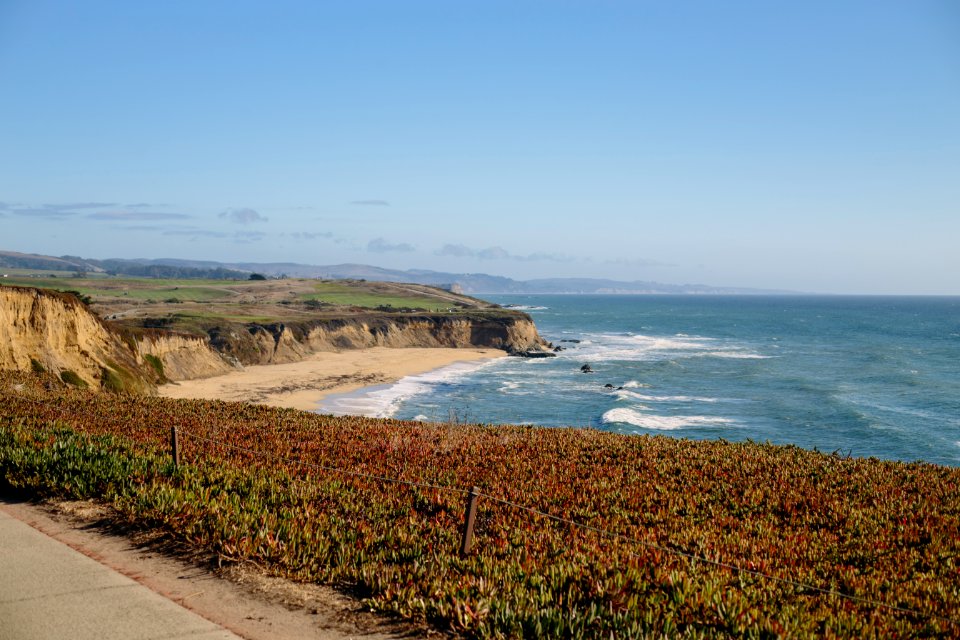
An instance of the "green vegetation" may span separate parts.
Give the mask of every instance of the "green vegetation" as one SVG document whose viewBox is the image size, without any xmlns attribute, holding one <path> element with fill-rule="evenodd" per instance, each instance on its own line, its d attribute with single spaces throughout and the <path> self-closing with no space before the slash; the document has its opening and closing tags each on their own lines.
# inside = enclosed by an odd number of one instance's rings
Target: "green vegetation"
<svg viewBox="0 0 960 640">
<path fill-rule="evenodd" d="M 76 297 L 79 301 L 85 305 L 89 305 L 92 301 L 92 298 L 88 295 L 76 290 L 67 290 L 62 292 L 65 293 L 70 294 Z"/>
<path fill-rule="evenodd" d="M 444 311 L 457 306 L 454 302 L 446 300 L 417 295 L 396 295 L 402 289 L 395 289 L 392 294 L 381 293 L 372 291 L 368 288 L 354 286 L 338 282 L 320 282 L 314 285 L 315 292 L 302 294 L 298 298 L 303 301 L 314 301 L 336 305 L 359 307 L 383 310 L 417 309 L 434 312 Z"/>
<path fill-rule="evenodd" d="M 175 298 L 178 302 L 189 301 L 202 302 L 224 300 L 237 295 L 230 291 L 218 288 L 179 286 L 140 290 L 135 289 L 127 290 L 124 295 L 140 300 L 146 300 L 152 298 L 161 298 L 165 296 Z M 112 295 L 118 295 L 115 291 Z"/>
<path fill-rule="evenodd" d="M 89 304 L 91 298 L 105 298 L 128 297 L 141 300 L 174 295 L 185 300 L 200 301 L 221 300 L 236 295 L 226 288 L 230 284 L 220 281 L 140 279 L 130 278 L 112 278 L 101 276 L 96 278 L 51 277 L 47 278 L 13 277 L 4 279 L 2 283 L 6 285 L 54 289 L 75 294 Z"/>
<path fill-rule="evenodd" d="M 48 278 L 15 277 L 3 279 L 3 284 L 72 292 L 101 317 L 134 331 L 144 328 L 162 328 L 204 336 L 210 329 L 254 323 L 263 324 L 308 322 L 317 318 L 345 317 L 360 314 L 390 314 L 408 312 L 444 313 L 466 309 L 471 311 L 493 309 L 497 307 L 480 300 L 421 285 L 353 280 L 325 281 L 303 279 L 181 280 L 99 276 L 77 278 L 72 276 Z"/>
<path fill-rule="evenodd" d="M 66 384 L 85 389 L 88 387 L 88 383 L 72 370 L 65 370 L 60 373 L 60 379 Z"/>
<path fill-rule="evenodd" d="M 30 361 L 31 363 L 31 368 L 32 372 L 37 373 L 42 373 L 46 372 L 46 368 L 42 363 L 32 357 Z"/>
<path fill-rule="evenodd" d="M 0 379 L 0 485 L 39 495 L 101 498 L 113 504 L 125 520 L 165 532 L 169 539 L 218 554 L 224 561 L 253 561 L 282 576 L 339 585 L 363 594 L 370 607 L 446 627 L 470 637 L 792 637 L 956 637 L 960 632 L 960 469 L 839 457 L 789 447 L 625 436 L 589 430 L 450 425 L 326 416 L 233 403 L 168 400 L 60 389 L 22 376 Z M 463 489 L 475 485 L 481 489 L 474 551 L 465 558 L 458 554 L 465 499 Z M 175 470 L 168 456 L 169 427 L 179 427 L 185 463 Z M 506 503 L 524 505 L 610 533 L 605 534 L 534 515 Z M 390 477 L 420 486 L 381 481 Z"/>
<path fill-rule="evenodd" d="M 144 359 L 154 371 L 161 382 L 167 381 L 162 360 L 151 354 L 144 354 Z"/>
<path fill-rule="evenodd" d="M 126 390 L 126 386 L 120 375 L 112 369 L 104 367 L 101 372 L 101 385 L 105 390 L 113 392 L 121 392 Z"/>
</svg>

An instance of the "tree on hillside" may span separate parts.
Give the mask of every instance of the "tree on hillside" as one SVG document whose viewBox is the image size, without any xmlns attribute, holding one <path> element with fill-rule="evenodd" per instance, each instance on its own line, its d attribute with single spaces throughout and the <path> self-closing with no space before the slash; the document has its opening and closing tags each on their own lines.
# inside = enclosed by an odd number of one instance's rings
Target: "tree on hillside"
<svg viewBox="0 0 960 640">
<path fill-rule="evenodd" d="M 257 273 L 251 273 L 248 278 L 248 280 L 253 281 L 257 280 L 258 281 L 266 280 L 267 279 L 264 275 Z"/>
</svg>

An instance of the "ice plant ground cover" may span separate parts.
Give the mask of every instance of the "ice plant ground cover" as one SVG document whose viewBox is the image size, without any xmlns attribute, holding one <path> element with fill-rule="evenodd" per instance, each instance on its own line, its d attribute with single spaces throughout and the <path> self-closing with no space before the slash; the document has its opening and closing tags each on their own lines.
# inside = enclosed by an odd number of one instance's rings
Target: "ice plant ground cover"
<svg viewBox="0 0 960 640">
<path fill-rule="evenodd" d="M 278 575 L 342 586 L 363 595 L 371 608 L 422 620 L 470 637 L 779 637 L 958 637 L 960 625 L 960 468 L 848 458 L 783 446 L 619 435 L 590 430 L 442 424 L 327 416 L 234 403 L 170 400 L 72 390 L 50 378 L 7 375 L 0 379 L 0 489 L 42 496 L 97 498 L 110 502 L 131 523 L 165 532 L 172 540 L 213 552 L 226 561 L 252 560 Z M 465 558 L 458 553 L 467 488 L 481 488 L 474 550 Z M 170 426 L 179 428 L 184 464 L 173 467 L 168 442 Z M 506 502 L 527 506 L 607 533 L 539 516 Z M 384 478 L 433 486 L 399 485 Z"/>
</svg>

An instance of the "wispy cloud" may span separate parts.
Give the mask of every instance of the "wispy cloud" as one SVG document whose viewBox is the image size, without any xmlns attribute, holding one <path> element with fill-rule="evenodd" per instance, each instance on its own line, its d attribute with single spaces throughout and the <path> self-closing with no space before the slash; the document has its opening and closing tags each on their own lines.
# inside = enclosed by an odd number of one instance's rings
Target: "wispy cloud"
<svg viewBox="0 0 960 640">
<path fill-rule="evenodd" d="M 320 238 L 331 239 L 333 238 L 333 233 L 329 232 L 294 232 L 289 234 L 292 238 L 299 239 L 312 240 Z"/>
<path fill-rule="evenodd" d="M 142 232 L 156 234 L 167 237 L 180 237 L 192 240 L 200 238 L 226 238 L 231 237 L 229 233 L 205 229 L 189 225 L 177 224 L 159 224 L 157 225 L 119 225 L 112 227 L 118 230 L 125 232 Z"/>
<path fill-rule="evenodd" d="M 43 207 L 41 208 L 22 208 L 14 209 L 11 213 L 20 216 L 47 219 L 62 219 L 77 215 L 79 212 L 55 209 Z"/>
<path fill-rule="evenodd" d="M 267 233 L 258 231 L 243 231 L 234 233 L 234 241 L 237 243 L 246 244 L 260 241 L 267 236 Z"/>
<path fill-rule="evenodd" d="M 267 222 L 268 218 L 263 216 L 258 212 L 251 208 L 233 208 L 220 213 L 218 217 L 227 219 L 232 222 L 239 224 L 247 224 L 263 222 Z"/>
<path fill-rule="evenodd" d="M 41 206 L 46 209 L 67 211 L 89 209 L 96 209 L 119 206 L 115 203 L 91 202 L 80 202 L 78 203 L 52 204 L 45 204 Z"/>
<path fill-rule="evenodd" d="M 149 221 L 180 220 L 192 218 L 188 214 L 156 212 L 132 211 L 106 211 L 89 214 L 85 217 L 91 219 L 113 221 Z"/>
<path fill-rule="evenodd" d="M 48 219 L 62 219 L 77 215 L 86 210 L 118 206 L 114 203 L 94 202 L 74 202 L 68 203 L 33 205 L 19 205 L 15 206 L 4 204 L 3 209 L 18 216 Z"/>
<path fill-rule="evenodd" d="M 387 201 L 379 199 L 368 199 L 364 200 L 356 200 L 349 203 L 353 205 L 366 206 L 390 206 L 390 203 Z"/>
<path fill-rule="evenodd" d="M 567 263 L 577 261 L 579 258 L 565 254 L 536 252 L 523 256 L 514 256 L 514 259 L 533 262 L 542 261 Z"/>
<path fill-rule="evenodd" d="M 173 228 L 171 229 L 167 229 L 162 232 L 162 235 L 167 236 L 171 236 L 195 238 L 203 237 L 212 238 L 226 238 L 229 234 L 223 232 L 194 228 Z"/>
<path fill-rule="evenodd" d="M 476 250 L 470 248 L 462 244 L 446 244 L 434 253 L 439 256 L 467 257 L 476 257 Z"/>
<path fill-rule="evenodd" d="M 495 246 L 475 251 L 475 257 L 485 260 L 498 260 L 511 259 L 516 258 L 507 251 L 501 247 Z"/>
<path fill-rule="evenodd" d="M 382 238 L 377 238 L 370 241 L 367 246 L 367 251 L 376 253 L 397 252 L 411 252 L 415 250 L 415 247 L 407 243 L 389 243 Z"/>
<path fill-rule="evenodd" d="M 480 249 L 472 248 L 462 244 L 446 244 L 434 253 L 437 255 L 485 260 L 510 260 L 528 262 L 548 261 L 553 262 L 572 262 L 577 259 L 568 255 L 539 252 L 523 255 L 513 254 L 500 246 L 496 246 Z"/>
</svg>

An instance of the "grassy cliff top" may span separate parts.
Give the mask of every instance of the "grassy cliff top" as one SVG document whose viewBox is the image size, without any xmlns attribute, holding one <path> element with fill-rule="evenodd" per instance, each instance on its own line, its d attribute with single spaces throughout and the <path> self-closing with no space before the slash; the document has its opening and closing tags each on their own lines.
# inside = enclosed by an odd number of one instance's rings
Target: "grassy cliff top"
<svg viewBox="0 0 960 640">
<path fill-rule="evenodd" d="M 252 323 L 293 322 L 324 317 L 339 317 L 375 313 L 387 314 L 410 313 L 456 314 L 466 311 L 496 311 L 498 306 L 475 298 L 424 285 L 350 280 L 278 279 L 256 280 L 181 280 L 115 277 L 99 274 L 77 278 L 66 272 L 13 271 L 0 281 L 0 285 L 24 286 L 75 292 L 100 316 L 130 327 L 159 326 L 158 319 L 165 328 L 195 332 L 223 323 Z"/>
</svg>

